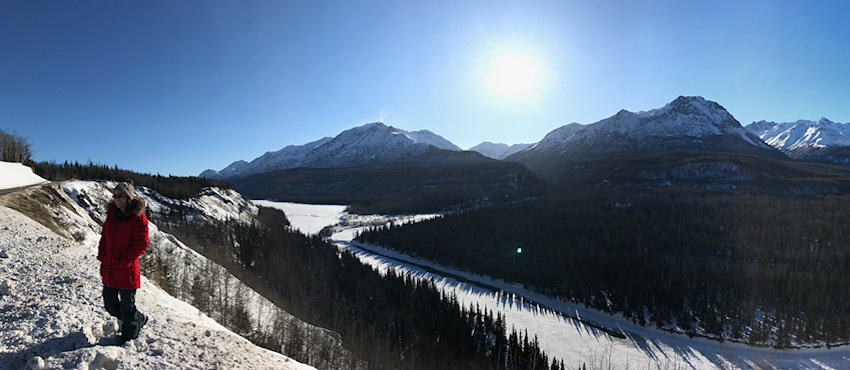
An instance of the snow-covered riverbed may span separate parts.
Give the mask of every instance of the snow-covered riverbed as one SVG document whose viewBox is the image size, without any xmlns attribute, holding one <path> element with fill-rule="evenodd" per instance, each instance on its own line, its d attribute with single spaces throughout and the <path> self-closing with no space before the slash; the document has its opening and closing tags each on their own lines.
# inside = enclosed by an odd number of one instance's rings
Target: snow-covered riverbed
<svg viewBox="0 0 850 370">
<path fill-rule="evenodd" d="M 377 246 L 366 245 L 352 241 L 357 232 L 366 227 L 393 222 L 428 219 L 437 215 L 365 216 L 346 214 L 342 206 L 307 205 L 288 203 L 276 207 L 284 210 L 295 228 L 316 230 L 316 226 L 300 225 L 301 220 L 314 221 L 320 215 L 324 222 L 322 227 L 333 225 L 330 240 L 342 250 L 351 250 L 364 262 L 377 268 L 383 272 L 390 268 L 424 279 L 433 280 L 441 289 L 453 291 L 464 305 L 475 304 L 504 313 L 508 325 L 538 336 L 542 348 L 551 355 L 561 358 L 572 367 L 587 364 L 589 368 L 638 369 L 680 369 L 684 368 L 705 369 L 719 368 L 736 369 L 845 369 L 850 368 L 850 348 L 798 350 L 782 350 L 752 347 L 741 344 L 694 338 L 636 325 L 620 317 L 527 291 L 523 287 L 445 267 Z"/>
</svg>

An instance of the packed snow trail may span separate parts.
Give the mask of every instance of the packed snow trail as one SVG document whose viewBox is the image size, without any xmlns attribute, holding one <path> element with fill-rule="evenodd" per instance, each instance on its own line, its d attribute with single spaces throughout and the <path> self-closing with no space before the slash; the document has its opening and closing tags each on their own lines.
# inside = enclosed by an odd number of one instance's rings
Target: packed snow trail
<svg viewBox="0 0 850 370">
<path fill-rule="evenodd" d="M 256 346 L 220 325 L 190 305 L 167 294 L 144 278 L 137 294 L 137 307 L 151 318 L 138 338 L 121 346 L 114 345 L 114 335 L 118 323 L 102 309 L 101 284 L 96 255 L 96 238 L 89 234 L 83 243 L 61 237 L 29 218 L 9 208 L 0 206 L 0 369 L 51 368 L 161 369 L 166 368 L 199 369 L 305 369 L 310 368 L 280 354 Z"/>
<path fill-rule="evenodd" d="M 786 350 L 754 347 L 741 344 L 695 338 L 637 325 L 619 315 L 613 315 L 528 291 L 521 286 L 443 266 L 388 249 L 352 241 L 356 233 L 366 227 L 394 222 L 427 219 L 435 215 L 379 216 L 357 216 L 340 211 L 336 217 L 341 221 L 333 227 L 331 239 L 341 250 L 350 250 L 366 263 L 383 272 L 390 268 L 417 278 L 432 280 L 444 291 L 456 293 L 462 305 L 476 304 L 504 314 L 508 325 L 538 336 L 541 348 L 551 356 L 561 358 L 572 368 L 585 364 L 591 368 L 633 369 L 771 369 L 850 369 L 850 350 L 847 346 L 830 349 Z M 298 220 L 316 220 L 320 214 L 324 224 L 330 224 L 328 210 L 339 210 L 338 206 L 306 205 L 280 202 L 277 207 L 298 217 L 290 217 L 294 227 L 304 227 L 297 224 Z"/>
</svg>

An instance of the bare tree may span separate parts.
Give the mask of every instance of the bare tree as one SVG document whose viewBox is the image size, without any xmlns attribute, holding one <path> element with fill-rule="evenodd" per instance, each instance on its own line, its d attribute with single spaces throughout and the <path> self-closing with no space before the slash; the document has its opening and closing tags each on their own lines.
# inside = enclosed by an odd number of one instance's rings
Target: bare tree
<svg viewBox="0 0 850 370">
<path fill-rule="evenodd" d="M 8 162 L 18 162 L 22 163 L 31 160 L 32 152 L 31 153 L 30 143 L 25 138 L 12 134 L 5 133 L 0 129 L 0 160 Z"/>
</svg>

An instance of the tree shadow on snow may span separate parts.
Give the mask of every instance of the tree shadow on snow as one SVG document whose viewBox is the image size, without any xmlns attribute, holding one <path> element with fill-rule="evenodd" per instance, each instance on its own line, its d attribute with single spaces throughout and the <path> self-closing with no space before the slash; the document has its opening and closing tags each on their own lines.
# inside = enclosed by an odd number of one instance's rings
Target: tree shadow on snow
<svg viewBox="0 0 850 370">
<path fill-rule="evenodd" d="M 9 355 L 0 357 L 0 368 L 20 368 L 26 365 L 28 360 L 36 356 L 47 358 L 51 357 L 63 352 L 68 352 L 83 348 L 94 347 L 88 340 L 83 333 L 78 331 L 70 333 L 64 337 L 52 338 L 43 342 Z"/>
</svg>

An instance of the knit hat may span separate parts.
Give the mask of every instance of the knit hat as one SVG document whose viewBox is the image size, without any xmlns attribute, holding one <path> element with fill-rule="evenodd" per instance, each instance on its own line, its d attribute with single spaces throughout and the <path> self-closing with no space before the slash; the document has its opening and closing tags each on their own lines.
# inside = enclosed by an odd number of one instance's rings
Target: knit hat
<svg viewBox="0 0 850 370">
<path fill-rule="evenodd" d="M 128 180 L 127 182 L 122 182 L 117 184 L 113 189 L 113 193 L 117 193 L 120 192 L 124 194 L 128 199 L 134 199 L 135 195 L 134 188 L 132 180 Z"/>
</svg>

